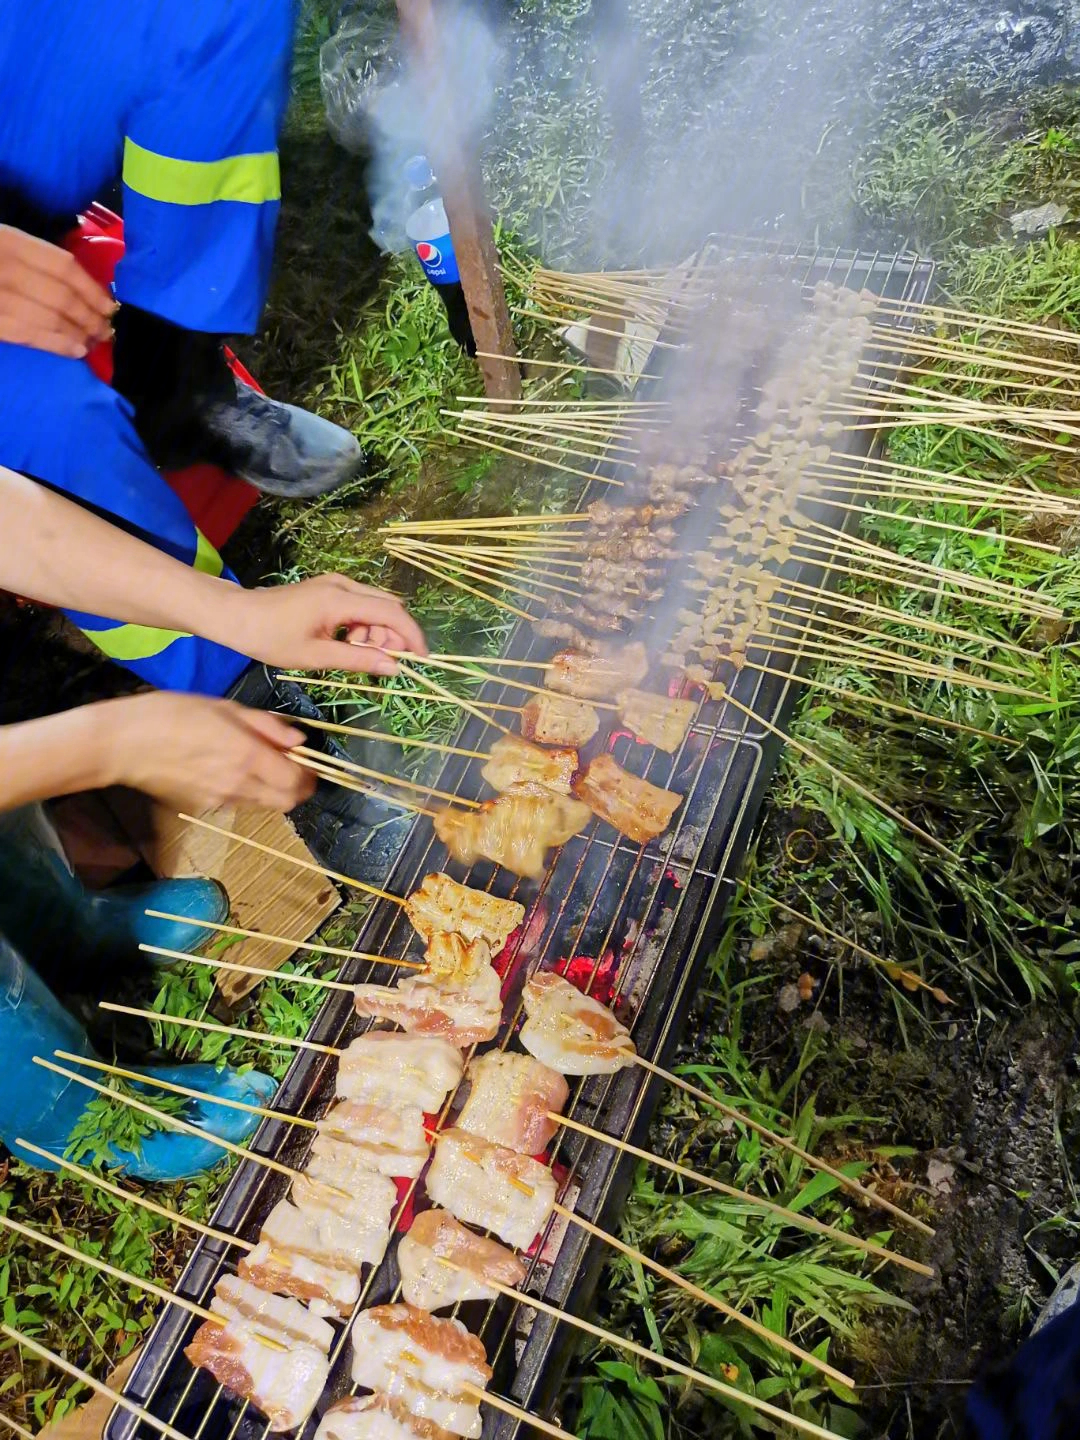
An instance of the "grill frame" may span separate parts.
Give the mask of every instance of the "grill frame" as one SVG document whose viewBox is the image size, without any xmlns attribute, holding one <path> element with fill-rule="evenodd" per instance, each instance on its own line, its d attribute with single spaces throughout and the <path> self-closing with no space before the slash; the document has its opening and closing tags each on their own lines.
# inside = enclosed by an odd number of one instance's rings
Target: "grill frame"
<svg viewBox="0 0 1080 1440">
<path fill-rule="evenodd" d="M 748 841 L 779 753 L 780 739 L 726 702 L 702 702 L 681 751 L 670 758 L 621 738 L 612 752 L 622 764 L 686 795 L 665 850 L 597 833 L 599 821 L 557 853 L 528 909 L 561 894 L 538 936 L 521 936 L 511 965 L 516 977 L 497 1044 L 504 1046 L 514 1033 L 519 983 L 538 960 L 619 951 L 616 1009 L 629 986 L 641 988 L 640 1003 L 627 1020 L 640 1054 L 661 1065 L 670 1059 L 730 895 L 734 865 Z M 252 1406 L 232 1399 L 181 1355 L 197 1322 L 174 1306 L 162 1312 L 123 1393 L 195 1440 L 267 1440 L 268 1424 Z M 483 1339 L 496 1374 L 492 1387 L 526 1409 L 550 1415 L 574 1345 L 574 1329 L 515 1302 L 461 1306 L 461 1319 Z M 826 280 L 905 300 L 924 300 L 933 280 L 933 263 L 906 252 L 894 255 L 712 237 L 701 258 L 778 265 L 781 278 L 807 286 Z M 611 1148 L 561 1130 L 552 1151 L 580 1187 L 568 1204 L 594 1222 L 611 1229 L 629 1191 L 635 1162 Z M 658 1087 L 643 1069 L 634 1068 L 574 1084 L 566 1114 L 641 1144 L 659 1099 Z M 380 884 L 404 896 L 431 870 L 441 869 L 479 888 L 526 901 L 530 886 L 484 862 L 469 871 L 448 861 L 426 818 L 418 817 Z M 532 1265 L 525 1287 L 557 1306 L 585 1315 L 605 1256 L 602 1243 L 568 1226 L 552 1267 Z M 249 1239 L 288 1185 L 281 1175 L 244 1160 L 232 1175 L 214 1212 L 213 1225 Z M 275 1109 L 315 1119 L 333 1098 L 334 1057 L 300 1051 L 292 1062 L 273 1102 Z M 780 727 L 798 695 L 800 658 L 797 652 L 768 657 L 784 677 L 742 671 L 731 688 L 736 699 Z M 219 1275 L 234 1268 L 235 1249 L 201 1237 L 175 1288 L 178 1293 L 206 1305 Z M 356 940 L 356 949 L 401 956 L 417 947 L 401 908 L 379 901 L 371 909 Z M 264 1121 L 249 1148 L 302 1168 L 310 1133 L 282 1121 Z M 307 1038 L 332 1046 L 361 1031 L 348 996 L 332 992 L 318 1013 Z M 350 1320 L 334 1344 L 331 1378 L 322 1402 L 301 1435 L 309 1438 L 327 1404 L 353 1388 L 348 1378 Z M 432 783 L 469 797 L 483 794 L 478 761 L 449 756 Z M 393 1244 L 386 1260 L 365 1281 L 358 1309 L 392 1298 L 397 1278 Z M 547 658 L 552 647 L 521 622 L 510 633 L 502 653 L 521 659 Z M 105 1428 L 105 1440 L 128 1440 L 157 1433 L 117 1408 Z M 341 979 L 389 984 L 397 970 L 355 959 L 341 967 Z M 511 1440 L 522 1431 L 521 1422 L 487 1408 L 483 1440 Z M 484 700 L 520 704 L 521 694 L 508 679 L 492 679 L 478 692 Z M 454 743 L 480 750 L 489 726 L 467 715 Z M 583 485 L 579 504 L 613 493 L 599 476 Z M 569 918 L 572 906 L 594 882 L 596 887 L 579 919 Z M 592 914 L 598 898 L 618 901 L 607 918 Z M 666 922 L 662 936 L 648 929 L 650 917 Z M 820 568 L 804 566 L 799 578 L 824 574 Z"/>
</svg>

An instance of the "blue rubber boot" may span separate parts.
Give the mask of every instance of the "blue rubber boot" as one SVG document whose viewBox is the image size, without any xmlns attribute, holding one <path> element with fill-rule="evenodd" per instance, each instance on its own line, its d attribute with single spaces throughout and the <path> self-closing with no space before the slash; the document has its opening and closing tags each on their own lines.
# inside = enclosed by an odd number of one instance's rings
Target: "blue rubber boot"
<svg viewBox="0 0 1080 1440">
<path fill-rule="evenodd" d="M 7 941 L 0 936 L 0 1139 L 16 1157 L 41 1169 L 53 1169 L 37 1155 L 20 1149 L 16 1142 L 20 1138 L 62 1157 L 74 1131 L 97 1092 L 33 1063 L 34 1056 L 52 1060 L 55 1049 L 96 1059 L 84 1030 Z M 111 1166 L 141 1180 L 169 1182 L 188 1179 L 218 1165 L 227 1152 L 211 1140 L 168 1129 L 143 1137 L 137 1151 L 112 1150 Z M 148 1078 L 144 1090 L 149 1101 L 165 1093 L 150 1083 L 154 1076 L 249 1104 L 265 1105 L 275 1090 L 275 1081 L 258 1071 L 244 1073 L 199 1064 L 143 1068 L 140 1072 Z M 210 1134 L 241 1144 L 258 1126 L 259 1116 L 208 1101 L 190 1102 L 181 1117 Z M 57 1062 L 101 1082 L 101 1073 L 69 1062 Z"/>
<path fill-rule="evenodd" d="M 198 949 L 209 937 L 209 932 L 196 924 L 153 919 L 145 914 L 147 908 L 215 923 L 226 921 L 230 904 L 223 888 L 216 880 L 178 878 L 97 894 L 87 891 L 71 870 L 56 833 L 40 806 L 28 806 L 0 817 L 0 929 L 21 953 L 37 957 L 71 953 L 93 968 L 105 971 L 153 958 L 138 950 L 139 943 L 188 952 Z"/>
<path fill-rule="evenodd" d="M 230 907 L 226 890 L 217 880 L 198 878 L 173 878 L 142 885 L 120 887 L 98 894 L 83 892 L 87 924 L 97 935 L 115 935 L 117 944 L 146 944 L 177 951 L 194 952 L 211 938 L 211 932 L 197 924 L 153 918 L 144 912 L 149 909 L 219 924 L 227 920 Z M 174 963 L 167 958 L 141 952 L 150 963 L 165 965 Z"/>
</svg>

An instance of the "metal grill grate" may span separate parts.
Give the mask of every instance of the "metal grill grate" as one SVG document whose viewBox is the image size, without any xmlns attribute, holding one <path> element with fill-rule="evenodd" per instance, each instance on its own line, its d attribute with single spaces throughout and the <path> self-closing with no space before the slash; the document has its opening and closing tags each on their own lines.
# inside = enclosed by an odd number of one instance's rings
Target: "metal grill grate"
<svg viewBox="0 0 1080 1440">
<path fill-rule="evenodd" d="M 527 904 L 528 916 L 507 957 L 502 1046 L 513 1035 L 523 979 L 538 962 L 590 956 L 578 964 L 629 1025 L 639 1054 L 663 1064 L 683 1025 L 698 974 L 719 926 L 728 878 L 745 845 L 775 760 L 777 746 L 769 730 L 726 703 L 704 702 L 679 752 L 671 757 L 638 745 L 624 733 L 607 742 L 623 766 L 685 796 L 674 829 L 656 843 L 640 848 L 596 824 L 559 850 L 535 897 L 529 884 L 485 863 L 467 873 L 450 861 L 425 818 L 415 821 L 386 886 L 404 897 L 431 871 L 445 869 L 469 884 Z M 124 1393 L 195 1440 L 266 1440 L 266 1420 L 249 1405 L 231 1398 L 205 1373 L 194 1371 L 182 1355 L 196 1322 L 173 1308 L 161 1316 Z M 506 1300 L 461 1306 L 461 1318 L 483 1341 L 495 1373 L 493 1388 L 528 1409 L 550 1414 L 574 1337 L 572 1329 Z M 810 285 L 826 280 L 900 300 L 921 301 L 930 289 L 932 265 L 913 256 L 869 254 L 714 240 L 705 258 L 772 267 L 778 279 Z M 561 1199 L 583 1216 L 611 1229 L 626 1196 L 633 1168 L 611 1148 L 562 1128 L 550 1156 L 564 1178 Z M 553 1304 L 584 1315 L 604 1256 L 602 1244 L 556 1219 L 524 1286 Z M 577 1082 L 566 1108 L 567 1116 L 639 1144 L 644 1138 L 655 1096 L 642 1069 Z M 214 1215 L 214 1225 L 249 1239 L 287 1187 L 282 1177 L 249 1161 L 241 1163 Z M 334 1058 L 302 1052 L 292 1064 L 274 1102 L 276 1109 L 316 1119 L 333 1099 Z M 797 692 L 797 656 L 783 654 L 770 661 L 790 679 L 743 671 L 731 690 L 740 702 L 777 725 Z M 417 945 L 401 908 L 380 901 L 370 913 L 356 948 L 399 957 Z M 205 1305 L 220 1274 L 234 1268 L 235 1251 L 201 1239 L 176 1289 Z M 278 1122 L 265 1122 L 251 1147 L 302 1169 L 310 1132 Z M 308 1038 L 337 1046 L 361 1029 L 348 996 L 337 993 L 324 1003 Z M 450 756 L 435 784 L 470 798 L 483 793 L 479 762 Z M 394 1298 L 398 1275 L 393 1251 L 365 1283 L 359 1309 Z M 346 1326 L 336 1342 L 330 1383 L 321 1409 L 350 1389 Z M 512 634 L 504 653 L 520 659 L 547 658 L 552 648 L 521 625 Z M 345 965 L 341 978 L 356 982 L 391 980 L 391 968 L 358 960 Z M 486 1410 L 484 1440 L 508 1440 L 519 1432 L 518 1421 Z M 483 750 L 494 736 L 478 718 L 469 718 L 458 743 Z M 107 1440 L 131 1440 L 140 1423 L 116 1410 L 106 1430 Z M 492 680 L 480 694 L 487 701 L 518 704 L 521 696 L 508 681 Z M 599 479 L 584 486 L 583 504 L 611 490 Z"/>
</svg>

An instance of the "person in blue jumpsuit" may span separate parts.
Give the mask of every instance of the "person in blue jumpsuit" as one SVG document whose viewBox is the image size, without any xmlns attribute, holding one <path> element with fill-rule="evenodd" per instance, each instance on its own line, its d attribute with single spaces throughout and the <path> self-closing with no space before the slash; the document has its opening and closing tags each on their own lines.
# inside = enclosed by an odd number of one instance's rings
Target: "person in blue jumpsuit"
<svg viewBox="0 0 1080 1440">
<path fill-rule="evenodd" d="M 353 436 L 316 416 L 267 399 L 232 377 L 222 353 L 222 336 L 256 331 L 266 297 L 280 197 L 277 142 L 287 102 L 296 0 L 37 0 L 31 5 L 4 5 L 0 35 L 0 221 L 56 243 L 86 206 L 122 181 L 126 252 L 116 275 L 115 372 L 113 388 L 97 380 L 82 360 L 0 342 L 0 463 L 57 489 L 198 570 L 222 575 L 222 563 L 158 470 L 209 460 L 272 494 L 307 495 L 325 492 L 361 473 L 366 460 Z M 214 695 L 230 693 L 250 665 L 247 656 L 193 636 L 175 637 L 72 610 L 70 616 L 104 653 L 156 686 Z"/>
</svg>

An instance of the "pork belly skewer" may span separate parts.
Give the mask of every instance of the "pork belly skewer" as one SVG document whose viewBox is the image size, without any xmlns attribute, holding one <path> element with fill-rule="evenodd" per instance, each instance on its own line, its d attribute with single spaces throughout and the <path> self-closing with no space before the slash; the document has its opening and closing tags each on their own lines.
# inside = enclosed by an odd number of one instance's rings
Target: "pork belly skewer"
<svg viewBox="0 0 1080 1440">
<path fill-rule="evenodd" d="M 763 1197 L 735 1188 L 561 1114 L 569 1094 L 564 1076 L 529 1055 L 508 1051 L 493 1051 L 472 1061 L 466 1074 L 470 1087 L 466 1103 L 457 1119 L 457 1127 L 522 1154 L 536 1156 L 542 1153 L 561 1127 L 666 1170 L 695 1185 L 721 1193 L 765 1211 L 798 1228 L 829 1237 L 838 1243 L 929 1277 L 935 1275 L 933 1269 L 896 1252 L 781 1206 Z"/>
<path fill-rule="evenodd" d="M 430 1199 L 462 1221 L 493 1232 L 508 1244 L 525 1251 L 545 1229 L 554 1214 L 592 1234 L 749 1331 L 845 1385 L 853 1385 L 852 1379 L 719 1299 L 556 1201 L 557 1183 L 549 1167 L 530 1157 L 521 1155 L 461 1129 L 448 1129 L 435 1135 L 435 1156 L 425 1182 Z"/>
<path fill-rule="evenodd" d="M 606 1009 L 552 972 L 542 972 L 526 984 L 524 1002 L 528 1014 L 530 999 L 537 1019 L 526 1040 L 526 1024 L 520 1035 L 529 1053 L 565 1074 L 611 1073 L 630 1064 L 640 1066 L 757 1133 L 767 1141 L 797 1155 L 809 1165 L 831 1176 L 845 1190 L 928 1236 L 936 1234 L 931 1227 L 820 1158 L 686 1080 L 638 1055 L 623 1025 Z M 251 1032 L 208 1024 L 188 1018 L 170 1017 L 170 1023 L 193 1025 L 252 1039 Z M 159 1013 L 102 1003 L 102 1008 L 160 1021 Z M 591 1006 L 598 1006 L 606 1018 L 592 1017 Z M 77 1056 L 67 1056 L 80 1064 L 94 1064 Z M 70 1078 L 85 1079 L 74 1072 L 60 1071 Z M 581 998 L 590 999 L 590 1008 L 580 1006 Z M 266 1037 L 272 1044 L 285 1037 Z M 131 1097 L 117 1097 L 136 1104 Z M 570 996 L 558 988 L 564 984 Z"/>
<path fill-rule="evenodd" d="M 330 1326 L 295 1300 L 269 1295 L 229 1275 L 221 1278 L 209 1309 L 1 1215 L 0 1225 L 76 1261 L 80 1261 L 204 1320 L 186 1350 L 193 1363 L 208 1369 L 227 1388 L 249 1400 L 268 1417 L 270 1430 L 280 1432 L 302 1426 L 321 1396 L 330 1372 L 328 1354 L 334 1335 Z"/>
<path fill-rule="evenodd" d="M 667 829 L 676 810 L 682 802 L 683 795 L 654 785 L 619 766 L 610 754 L 604 753 L 595 757 L 572 785 L 574 795 L 588 806 L 591 811 L 637 844 L 644 845 L 657 838 Z"/>
<path fill-rule="evenodd" d="M 502 1020 L 501 978 L 490 963 L 485 963 L 474 973 L 465 977 L 460 974 L 411 976 L 394 986 L 358 985 L 354 993 L 354 1006 L 359 1015 L 387 1020 L 414 1035 L 445 1038 L 459 1049 L 468 1049 L 480 1042 L 494 1039 Z"/>
<path fill-rule="evenodd" d="M 482 857 L 525 878 L 540 880 L 545 872 L 548 848 L 560 846 L 582 831 L 593 818 L 589 807 L 578 800 L 549 792 L 538 786 L 526 786 L 470 811 L 450 809 L 436 813 L 433 823 L 435 831 L 454 859 L 469 867 Z"/>
<path fill-rule="evenodd" d="M 539 972 L 526 984 L 522 1002 L 528 1018 L 519 1035 L 525 1048 L 544 1063 L 567 1074 L 606 1074 L 633 1064 L 686 1091 L 718 1111 L 834 1178 L 844 1189 L 929 1236 L 935 1233 L 932 1228 L 824 1161 L 712 1095 L 637 1054 L 629 1032 L 605 1005 L 583 994 L 562 977 L 551 972 Z"/>
</svg>

